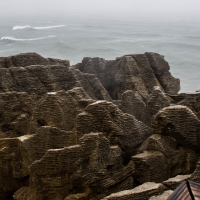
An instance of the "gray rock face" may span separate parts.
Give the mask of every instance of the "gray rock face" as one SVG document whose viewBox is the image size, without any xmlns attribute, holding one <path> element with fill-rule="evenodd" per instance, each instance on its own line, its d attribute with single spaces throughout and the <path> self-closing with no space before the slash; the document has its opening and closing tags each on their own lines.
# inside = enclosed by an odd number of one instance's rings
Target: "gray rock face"
<svg viewBox="0 0 200 200">
<path fill-rule="evenodd" d="M 169 71 L 170 68 L 168 64 L 164 59 L 163 56 L 160 55 L 156 53 L 146 53 L 144 54 L 148 57 L 151 67 L 153 70 L 159 82 L 162 86 L 165 92 L 171 94 L 176 94 L 180 89 L 180 80 L 173 77 Z"/>
<path fill-rule="evenodd" d="M 177 94 L 180 88 L 179 80 L 171 76 L 168 64 L 161 55 L 155 53 L 135 54 L 126 55 L 111 61 L 100 58 L 84 58 L 82 62 L 74 66 L 70 66 L 69 61 L 49 58 L 45 58 L 35 53 L 29 53 L 0 58 L 0 199 L 31 200 L 71 200 L 75 199 L 84 200 L 117 199 L 162 199 L 168 195 L 164 190 L 174 189 L 177 184 L 182 181 L 184 174 L 192 174 L 187 178 L 200 181 L 198 158 L 200 142 L 199 115 L 200 111 L 199 100 L 199 93 L 189 94 Z M 169 179 L 180 174 L 180 178 Z"/>
<path fill-rule="evenodd" d="M 105 59 L 95 58 L 84 58 L 83 61 L 75 66 L 76 68 L 85 73 L 96 74 L 99 79 L 112 98 L 113 99 L 121 99 L 121 95 L 127 90 L 137 90 L 140 95 L 145 99 L 147 99 L 151 93 L 154 86 L 159 86 L 164 91 L 170 94 L 176 94 L 180 89 L 180 83 L 179 79 L 172 77 L 169 71 L 170 68 L 168 64 L 161 55 L 154 53 L 147 53 L 145 54 L 137 54 L 129 55 L 118 58 L 114 61 L 106 61 Z"/>
</svg>

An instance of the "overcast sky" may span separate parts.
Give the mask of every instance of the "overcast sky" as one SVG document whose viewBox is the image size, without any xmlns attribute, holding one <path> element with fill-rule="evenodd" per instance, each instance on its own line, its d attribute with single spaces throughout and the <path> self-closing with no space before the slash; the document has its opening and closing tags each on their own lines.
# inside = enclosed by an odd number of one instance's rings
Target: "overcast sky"
<svg viewBox="0 0 200 200">
<path fill-rule="evenodd" d="M 77 17 L 81 16 L 100 17 L 104 16 L 114 18 L 120 17 L 141 16 L 147 17 L 154 16 L 176 16 L 189 17 L 200 16 L 200 0 L 0 0 L 0 14 L 7 15 L 7 16 L 12 15 L 47 14 L 72 15 Z"/>
</svg>

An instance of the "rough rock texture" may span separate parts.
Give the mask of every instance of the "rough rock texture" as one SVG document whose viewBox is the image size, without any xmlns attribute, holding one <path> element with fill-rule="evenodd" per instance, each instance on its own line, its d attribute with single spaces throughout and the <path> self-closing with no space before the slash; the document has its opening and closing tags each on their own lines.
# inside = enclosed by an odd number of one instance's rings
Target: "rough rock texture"
<svg viewBox="0 0 200 200">
<path fill-rule="evenodd" d="M 139 150 L 138 154 L 132 157 L 136 167 L 135 175 L 135 179 L 140 183 L 149 182 L 149 181 L 156 182 L 161 182 L 169 178 L 169 177 L 173 177 L 179 174 L 187 174 L 192 173 L 195 168 L 197 160 L 196 158 L 197 156 L 195 152 L 189 149 L 178 148 L 177 143 L 173 137 L 154 134 L 147 139 L 142 145 Z"/>
<path fill-rule="evenodd" d="M 34 102 L 30 96 L 26 93 L 20 92 L 10 92 L 6 93 L 0 93 L 0 138 L 6 138 L 17 137 L 23 135 L 25 135 L 29 133 L 30 123 L 34 107 Z"/>
<path fill-rule="evenodd" d="M 45 126 L 38 129 L 37 130 L 36 134 L 31 135 L 27 135 L 15 138 L 0 139 L 0 164 L 1 168 L 0 175 L 0 188 L 5 192 L 4 196 L 0 196 L 2 200 L 7 193 L 13 192 L 23 186 L 27 186 L 30 173 L 28 168 L 34 161 L 42 158 L 45 154 L 47 150 L 60 148 L 76 144 L 75 136 L 73 132 L 66 131 L 60 130 L 54 127 L 49 127 Z"/>
<path fill-rule="evenodd" d="M 197 93 L 183 93 L 175 95 L 170 95 L 170 97 L 175 101 L 173 102 L 179 105 L 183 105 L 189 107 L 198 117 L 199 119 L 200 117 L 200 92 L 195 92 Z"/>
<path fill-rule="evenodd" d="M 165 92 L 171 94 L 176 94 L 180 89 L 180 83 L 179 79 L 174 78 L 169 71 L 170 68 L 168 62 L 165 61 L 164 57 L 156 53 L 151 53 L 153 52 L 144 54 L 148 57 L 151 67 L 153 70 L 159 82 L 162 86 Z"/>
<path fill-rule="evenodd" d="M 133 200 L 131 199 L 138 200 L 148 200 L 151 196 L 156 195 L 163 193 L 164 189 L 164 186 L 162 184 L 158 184 L 151 182 L 147 182 L 131 190 L 126 190 L 116 193 L 114 193 L 107 197 L 102 200 Z"/>
<path fill-rule="evenodd" d="M 129 55 L 118 58 L 114 61 L 106 61 L 105 59 L 97 58 L 92 58 L 88 57 L 83 59 L 82 63 L 77 64 L 76 68 L 85 73 L 96 74 L 102 84 L 108 92 L 113 99 L 121 99 L 121 95 L 127 90 L 136 90 L 144 99 L 148 98 L 152 91 L 154 86 L 161 86 L 162 90 L 170 94 L 176 94 L 180 89 L 180 83 L 179 79 L 172 77 L 169 71 L 170 68 L 168 64 L 161 55 L 154 53 L 148 53 L 144 54 L 137 54 Z"/>
<path fill-rule="evenodd" d="M 171 106 L 164 108 L 158 112 L 152 125 L 155 133 L 164 135 L 168 135 L 176 139 L 178 144 L 183 147 L 190 148 L 195 150 L 199 149 L 200 145 L 200 135 L 199 128 L 200 122 L 198 118 L 192 110 L 185 106 L 177 105 L 175 106 Z"/>
<path fill-rule="evenodd" d="M 187 179 L 199 182 L 200 178 L 199 168 L 200 126 L 199 116 L 200 116 L 199 92 L 183 94 L 177 94 L 180 88 L 179 80 L 170 75 L 168 64 L 161 55 L 156 53 L 134 54 L 126 55 L 111 61 L 100 58 L 84 58 L 82 62 L 74 66 L 70 66 L 69 61 L 49 58 L 45 58 L 35 53 L 28 53 L 5 57 L 0 57 L 0 199 L 7 200 L 76 200 L 125 199 L 163 199 L 173 191 L 178 184 Z"/>
<path fill-rule="evenodd" d="M 44 58 L 38 54 L 36 53 L 22 53 L 14 56 L 4 57 L 0 57 L 0 68 L 20 67 L 24 67 L 32 65 L 38 65 L 61 64 L 67 66 L 71 65 L 70 64 L 68 60 L 63 60 L 48 58 L 49 59 Z"/>
<path fill-rule="evenodd" d="M 141 121 L 145 123 L 146 125 L 150 126 L 155 117 L 155 116 L 158 112 L 159 111 L 163 108 L 170 106 L 171 102 L 171 100 L 169 96 L 166 95 L 168 94 L 163 93 L 160 87 L 159 86 L 155 86 L 153 89 L 153 90 L 147 101 L 146 105 L 142 112 Z"/>
<path fill-rule="evenodd" d="M 129 90 L 128 90 L 123 93 L 121 101 L 119 105 L 119 108 L 124 112 L 132 115 L 136 117 L 136 119 L 140 120 L 141 122 L 142 114 L 144 111 L 146 105 L 139 93 L 137 91 Z"/>
<path fill-rule="evenodd" d="M 110 146 L 109 141 L 100 133 L 92 133 L 83 136 L 80 140 L 82 145 L 71 146 L 60 149 L 49 149 L 44 156 L 40 160 L 36 160 L 30 167 L 31 174 L 29 187 L 21 189 L 15 193 L 14 199 L 18 199 L 22 200 L 27 198 L 31 200 L 42 199 L 63 199 L 71 193 L 83 193 L 82 195 L 87 199 L 99 199 L 101 198 L 111 191 L 128 189 L 133 187 L 133 180 L 132 175 L 134 171 L 134 164 L 130 163 L 125 167 L 121 164 L 122 160 L 120 156 L 121 150 L 115 146 Z M 30 193 L 34 195 L 32 197 L 28 197 Z"/>
<path fill-rule="evenodd" d="M 165 200 L 174 192 L 172 190 L 168 190 L 163 193 L 163 194 L 155 196 L 153 196 L 148 200 Z"/>
<path fill-rule="evenodd" d="M 195 182 L 200 183 L 200 160 L 198 160 L 195 171 L 194 172 L 191 176 L 190 180 L 194 181 Z"/>
<path fill-rule="evenodd" d="M 164 185 L 168 188 L 172 190 L 174 190 L 183 182 L 189 179 L 191 179 L 191 174 L 187 175 L 179 175 L 175 177 L 169 179 L 163 182 L 163 186 Z"/>
<path fill-rule="evenodd" d="M 123 152 L 129 157 L 134 154 L 134 153 L 138 147 L 147 137 L 151 135 L 151 131 L 148 127 L 131 115 L 123 113 L 117 106 L 110 102 L 104 101 L 98 101 L 92 104 L 91 104 L 86 107 L 84 112 L 79 114 L 77 117 L 77 134 L 78 138 L 85 134 L 92 132 L 103 132 L 110 141 L 111 145 L 119 145 Z"/>
</svg>

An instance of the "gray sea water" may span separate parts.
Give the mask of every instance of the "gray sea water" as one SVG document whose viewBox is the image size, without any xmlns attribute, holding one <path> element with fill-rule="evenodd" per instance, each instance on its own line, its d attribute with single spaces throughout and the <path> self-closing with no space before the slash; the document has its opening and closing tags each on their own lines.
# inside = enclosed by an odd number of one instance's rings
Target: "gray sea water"
<svg viewBox="0 0 200 200">
<path fill-rule="evenodd" d="M 57 16 L 49 17 L 35 17 L 6 17 L 0 18 L 0 56 L 7 56 L 25 52 L 36 52 L 45 57 L 49 57 L 65 59 L 69 59 L 72 65 L 82 61 L 83 57 L 102 57 L 106 59 L 114 59 L 119 56 L 135 53 L 157 52 L 165 56 L 170 65 L 172 74 L 181 80 L 181 92 L 191 92 L 200 89 L 200 20 L 194 19 L 187 20 L 167 19 L 158 20 L 137 18 L 125 20 L 98 19 L 61 17 Z"/>
</svg>

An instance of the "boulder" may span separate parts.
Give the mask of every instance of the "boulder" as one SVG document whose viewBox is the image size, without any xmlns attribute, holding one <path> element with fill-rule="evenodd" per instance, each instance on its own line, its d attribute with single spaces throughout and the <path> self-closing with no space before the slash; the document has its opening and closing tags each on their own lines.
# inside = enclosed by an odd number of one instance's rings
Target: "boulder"
<svg viewBox="0 0 200 200">
<path fill-rule="evenodd" d="M 192 149 L 195 150 L 199 149 L 200 145 L 200 136 L 199 127 L 200 123 L 198 118 L 192 110 L 185 106 L 177 105 L 173 106 L 170 106 L 162 109 L 158 112 L 152 125 L 153 129 L 156 134 L 168 135 L 174 138 L 177 142 L 179 146 Z"/>
<path fill-rule="evenodd" d="M 177 147 L 177 143 L 173 137 L 160 135 L 154 134 L 145 140 L 145 142 L 140 146 L 139 153 L 132 157 L 135 164 L 135 172 L 134 177 L 140 184 L 151 181 L 151 182 L 155 182 L 159 183 L 171 177 L 173 177 L 179 174 L 187 174 L 192 173 L 195 168 L 197 160 L 197 154 L 193 151 L 189 149 L 179 148 Z"/>
</svg>

